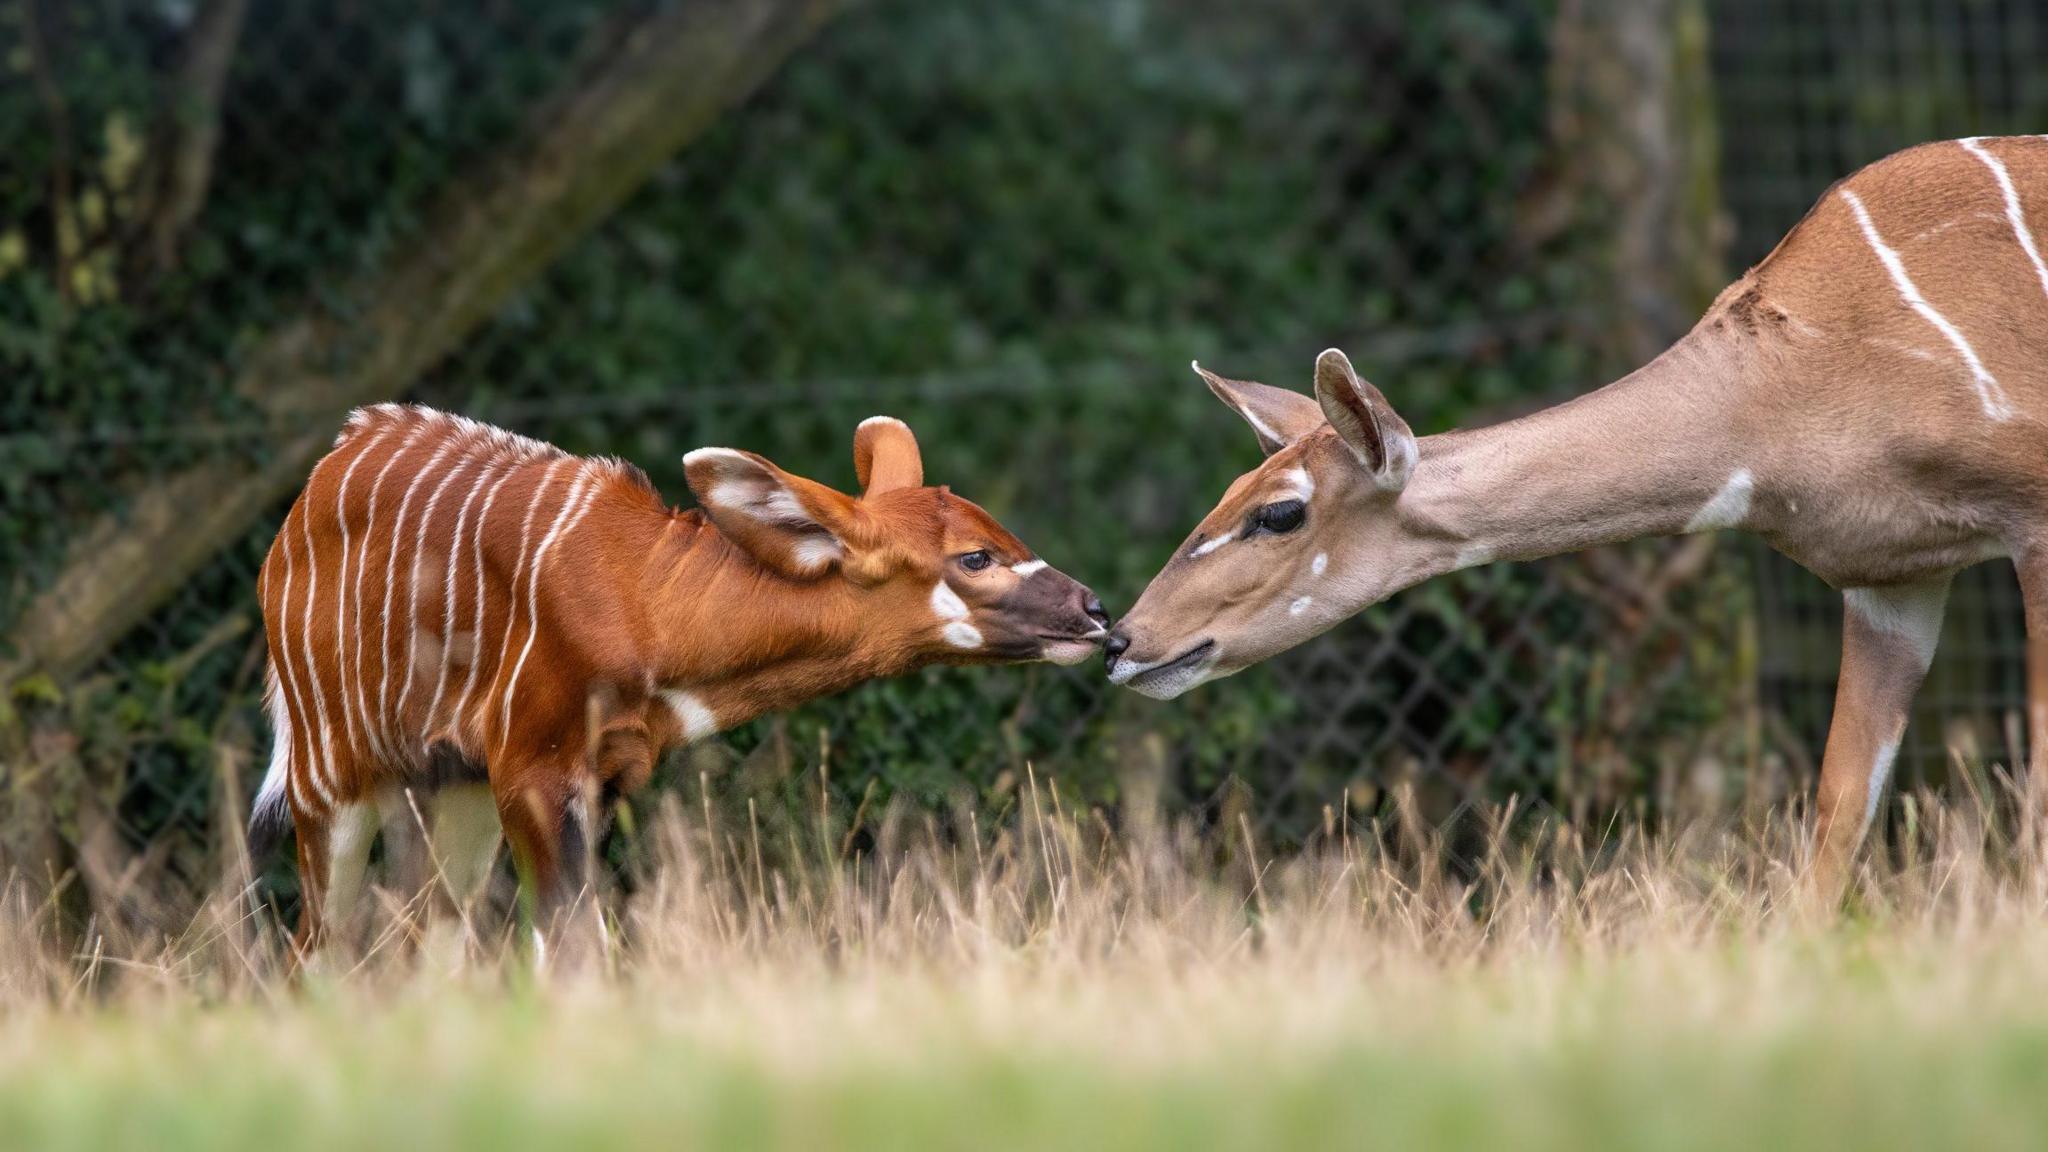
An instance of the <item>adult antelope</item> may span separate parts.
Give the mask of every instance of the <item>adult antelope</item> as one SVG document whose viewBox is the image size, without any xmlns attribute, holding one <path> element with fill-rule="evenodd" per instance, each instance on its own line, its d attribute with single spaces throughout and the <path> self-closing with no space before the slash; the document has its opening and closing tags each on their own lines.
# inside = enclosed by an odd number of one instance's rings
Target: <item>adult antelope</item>
<svg viewBox="0 0 2048 1152">
<path fill-rule="evenodd" d="M 259 849 L 294 826 L 304 900 L 299 945 L 310 949 L 326 924 L 345 924 L 358 900 L 381 809 L 405 810 L 404 790 L 430 794 L 432 854 L 458 905 L 485 879 L 504 831 L 544 922 L 582 888 L 581 866 L 614 796 L 645 783 L 661 750 L 863 681 L 937 663 L 1080 662 L 1104 637 L 1108 619 L 1090 591 L 1048 565 L 978 506 L 923 482 L 920 452 L 908 427 L 884 416 L 861 423 L 853 440 L 859 499 L 785 472 L 760 456 L 724 448 L 700 448 L 683 459 L 699 509 L 672 511 L 638 470 L 615 460 L 577 458 L 547 445 L 424 408 L 381 405 L 356 412 L 289 512 L 260 574 L 269 649 L 268 702 L 276 746 L 253 811 L 251 843 Z"/>
<path fill-rule="evenodd" d="M 2048 760 L 2048 266 L 2048 137 L 1929 143 L 1886 158 L 1837 183 L 1768 257 L 1722 293 L 1691 332 L 1648 365 L 1601 389 L 1504 425 L 1419 438 L 1337 349 L 1316 360 L 1314 397 L 1196 371 L 1251 425 L 1268 459 L 1234 484 L 1148 587 L 1107 644 L 1111 680 L 1163 699 L 1281 652 L 1400 590 L 1440 574 L 1496 560 L 1530 559 L 1645 536 L 1737 527 L 1753 531 L 1845 593 L 1846 618 L 1839 690 L 1819 784 L 1812 891 L 1835 896 L 1872 818 L 1937 637 L 1952 573 L 1989 557 L 2011 557 L 2021 577 L 2029 635 L 2029 727 L 2035 781 Z"/>
</svg>

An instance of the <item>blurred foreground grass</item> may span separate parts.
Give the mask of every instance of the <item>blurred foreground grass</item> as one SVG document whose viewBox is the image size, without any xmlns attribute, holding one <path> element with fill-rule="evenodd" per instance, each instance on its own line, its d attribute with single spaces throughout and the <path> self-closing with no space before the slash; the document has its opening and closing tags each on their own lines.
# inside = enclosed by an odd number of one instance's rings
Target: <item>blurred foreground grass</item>
<svg viewBox="0 0 2048 1152">
<path fill-rule="evenodd" d="M 370 951 L 356 967 L 294 982 L 281 976 L 271 933 L 216 907 L 185 938 L 55 959 L 31 946 L 33 922 L 0 928 L 0 1148 L 723 1147 L 792 1149 L 1469 1147 L 1478 1148 L 2037 1148 L 2048 1130 L 2048 933 L 2042 869 L 1977 812 L 1921 806 L 1906 841 L 1864 875 L 1852 916 L 1818 921 L 1795 911 L 1796 829 L 1789 823 L 1650 834 L 1627 829 L 1589 846 L 1553 823 L 1502 824 L 1491 851 L 1454 873 L 1429 838 L 1380 829 L 1280 863 L 1192 835 L 1117 834 L 1052 815 L 971 843 L 928 838 L 893 859 L 765 866 L 745 845 L 678 822 L 664 835 L 663 863 L 618 910 L 614 949 L 575 974 L 536 978 L 519 948 L 462 943 L 446 922 Z"/>
</svg>

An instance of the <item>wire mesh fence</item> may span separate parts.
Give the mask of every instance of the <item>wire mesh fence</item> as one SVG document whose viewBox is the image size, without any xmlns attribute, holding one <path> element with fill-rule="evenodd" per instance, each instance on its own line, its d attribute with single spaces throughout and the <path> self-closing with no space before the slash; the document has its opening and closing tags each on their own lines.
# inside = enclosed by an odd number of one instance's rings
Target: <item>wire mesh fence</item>
<svg viewBox="0 0 2048 1152">
<path fill-rule="evenodd" d="M 189 218 L 164 213 L 157 157 L 177 148 L 194 41 L 230 4 L 63 7 L 16 0 L 7 12 L 28 45 L 8 63 L 34 90 L 0 100 L 0 138 L 26 141 L 0 182 L 0 362 L 20 383 L 0 406 L 0 631 L 85 607 L 50 597 L 96 525 L 141 524 L 151 491 L 177 492 L 160 561 L 169 586 L 74 680 L 16 688 L 16 822 L 51 829 L 87 871 L 141 854 L 175 885 L 206 884 L 267 746 L 254 572 L 292 490 L 294 438 L 331 438 L 333 381 L 388 378 L 407 395 L 587 452 L 626 456 L 680 504 L 682 451 L 730 443 L 846 489 L 853 426 L 878 411 L 906 418 L 923 442 L 927 475 L 971 497 L 1120 609 L 1256 451 L 1249 435 L 1181 366 L 1192 356 L 1231 375 L 1304 388 L 1316 349 L 1339 343 L 1422 432 L 1489 419 L 1601 382 L 1612 373 L 1584 205 L 1556 210 L 1555 29 L 1572 5 L 1510 0 L 1398 12 L 1374 3 L 870 3 L 831 22 L 755 95 L 659 164 L 574 244 L 466 192 L 525 197 L 565 179 L 523 142 L 624 82 L 633 44 L 660 43 L 664 5 L 501 1 L 250 6 L 227 41 L 214 155 Z M 850 811 L 880 795 L 925 808 L 1014 804 L 1028 766 L 1111 814 L 1128 790 L 1163 787 L 1185 811 L 1253 815 L 1282 844 L 1311 838 L 1330 818 L 1369 819 L 1404 782 L 1438 821 L 1507 793 L 1581 812 L 1641 801 L 1667 809 L 1783 799 L 1819 739 L 1808 697 L 1832 682 L 1817 596 L 1760 553 L 1701 538 L 1464 573 L 1399 597 L 1301 650 L 1167 706 L 1111 691 L 1095 670 L 928 671 L 762 721 L 669 763 L 663 787 L 768 797 L 823 769 Z M 1979 53 L 1997 54 L 2004 86 L 1962 105 L 1972 127 L 2031 115 L 2044 93 L 2018 59 L 2033 31 L 1987 41 L 1976 22 L 1901 3 L 1882 21 L 1842 4 L 1710 4 L 1727 174 L 1738 257 L 1780 232 L 1847 163 L 1951 124 L 1907 99 L 1880 132 L 1839 112 L 1897 77 L 1860 71 L 1873 52 L 1904 61 L 1933 23 L 1973 79 Z M 2007 708 L 2010 604 L 1991 591 L 1969 617 L 1995 657 L 1966 707 Z M 522 264 L 476 237 L 479 219 L 504 232 L 504 248 L 550 253 Z M 181 559 L 179 528 L 210 541 L 198 563 Z M 475 252 L 499 279 L 457 275 Z"/>
</svg>

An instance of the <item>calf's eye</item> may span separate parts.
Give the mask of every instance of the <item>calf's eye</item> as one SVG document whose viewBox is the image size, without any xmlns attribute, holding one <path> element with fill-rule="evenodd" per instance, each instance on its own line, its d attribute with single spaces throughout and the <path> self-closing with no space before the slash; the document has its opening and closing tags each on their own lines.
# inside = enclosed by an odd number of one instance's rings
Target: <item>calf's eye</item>
<svg viewBox="0 0 2048 1152">
<path fill-rule="evenodd" d="M 1305 503 L 1299 500 L 1287 500 L 1263 506 L 1252 516 L 1255 529 L 1280 534 L 1291 532 L 1301 527 L 1305 520 Z"/>
<path fill-rule="evenodd" d="M 960 565 L 969 572 L 979 572 L 989 567 L 993 562 L 992 556 L 984 549 L 962 555 L 959 559 Z"/>
</svg>

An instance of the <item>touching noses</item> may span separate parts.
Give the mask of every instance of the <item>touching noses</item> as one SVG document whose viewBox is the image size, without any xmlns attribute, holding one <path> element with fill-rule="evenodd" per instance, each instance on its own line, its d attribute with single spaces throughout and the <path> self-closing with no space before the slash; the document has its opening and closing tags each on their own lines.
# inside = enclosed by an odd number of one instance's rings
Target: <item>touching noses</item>
<svg viewBox="0 0 2048 1152">
<path fill-rule="evenodd" d="M 1090 592 L 1086 597 L 1083 609 L 1085 615 L 1089 618 L 1100 628 L 1106 630 L 1111 623 L 1110 619 L 1098 597 Z"/>
<path fill-rule="evenodd" d="M 1122 631 L 1115 631 L 1110 634 L 1105 643 L 1105 671 L 1113 671 L 1117 662 L 1130 645 L 1130 639 Z"/>
</svg>

